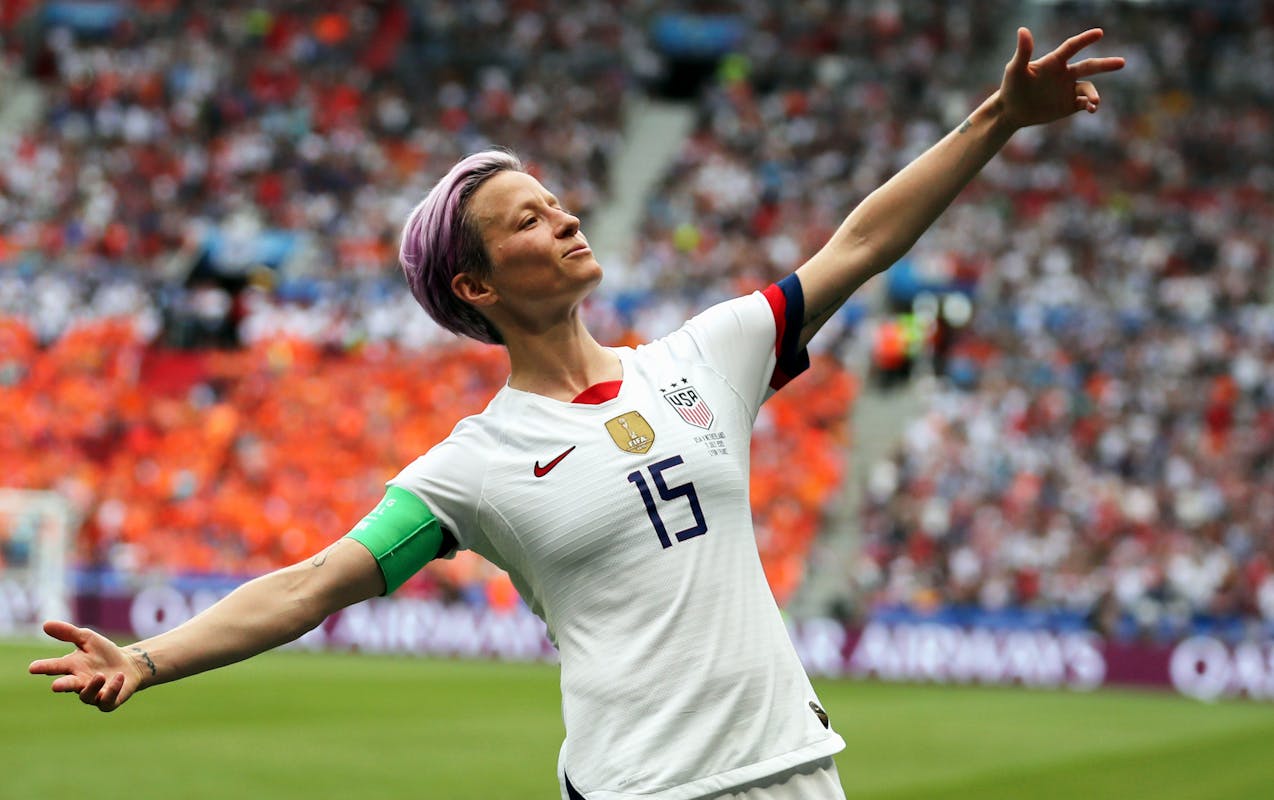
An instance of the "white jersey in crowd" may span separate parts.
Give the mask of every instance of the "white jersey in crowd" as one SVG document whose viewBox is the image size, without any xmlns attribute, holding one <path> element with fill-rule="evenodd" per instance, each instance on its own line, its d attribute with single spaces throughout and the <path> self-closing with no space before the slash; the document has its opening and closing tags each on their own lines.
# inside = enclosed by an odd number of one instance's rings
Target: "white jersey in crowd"
<svg viewBox="0 0 1274 800">
<path fill-rule="evenodd" d="M 481 414 L 463 420 L 447 438 L 389 482 L 420 497 L 458 542 L 506 570 L 525 601 L 545 622 L 560 655 L 565 735 L 558 770 L 564 797 L 597 800 L 683 800 L 729 789 L 838 752 L 845 744 L 830 727 L 795 652 L 762 570 L 754 538 L 749 501 L 749 449 L 752 426 L 763 400 L 809 362 L 796 346 L 803 304 L 798 278 L 792 276 L 764 291 L 715 306 L 663 339 L 634 349 L 615 349 L 623 365 L 623 381 L 598 385 L 570 404 L 505 386 Z"/>
</svg>

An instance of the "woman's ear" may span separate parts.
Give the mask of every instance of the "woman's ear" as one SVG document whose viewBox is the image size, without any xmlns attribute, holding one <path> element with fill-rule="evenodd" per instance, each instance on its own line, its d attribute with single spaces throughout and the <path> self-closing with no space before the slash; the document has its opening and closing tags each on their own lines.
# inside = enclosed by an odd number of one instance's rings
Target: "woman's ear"
<svg viewBox="0 0 1274 800">
<path fill-rule="evenodd" d="M 467 272 L 461 272 L 454 276 L 451 282 L 452 291 L 461 300 L 477 307 L 490 306 L 499 299 L 493 286 Z"/>
</svg>

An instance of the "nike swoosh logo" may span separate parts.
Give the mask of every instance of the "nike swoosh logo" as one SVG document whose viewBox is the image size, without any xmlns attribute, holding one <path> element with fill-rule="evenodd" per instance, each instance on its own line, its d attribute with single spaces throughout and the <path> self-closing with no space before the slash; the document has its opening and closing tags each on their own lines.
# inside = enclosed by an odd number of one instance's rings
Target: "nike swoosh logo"
<svg viewBox="0 0 1274 800">
<path fill-rule="evenodd" d="M 543 477 L 547 474 L 568 455 L 577 447 L 573 446 L 559 455 L 546 465 L 541 466 L 537 459 L 534 468 L 534 473 L 537 478 Z"/>
</svg>

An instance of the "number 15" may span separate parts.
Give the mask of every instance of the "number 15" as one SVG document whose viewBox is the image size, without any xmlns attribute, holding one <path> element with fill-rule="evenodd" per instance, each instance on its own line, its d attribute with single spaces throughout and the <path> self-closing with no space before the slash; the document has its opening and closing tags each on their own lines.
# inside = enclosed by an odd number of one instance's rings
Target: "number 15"
<svg viewBox="0 0 1274 800">
<path fill-rule="evenodd" d="M 683 464 L 682 456 L 677 455 L 651 465 L 648 469 L 662 501 L 669 502 L 684 497 L 688 502 L 696 524 L 673 534 L 678 542 L 682 542 L 706 533 L 708 529 L 693 483 L 689 482 L 669 487 L 663 476 L 663 472 L 673 467 Z M 636 486 L 643 500 L 646 512 L 655 529 L 658 538 L 664 549 L 671 547 L 672 543 L 665 525 L 660 515 L 648 484 L 640 469 L 627 475 L 627 480 Z"/>
</svg>

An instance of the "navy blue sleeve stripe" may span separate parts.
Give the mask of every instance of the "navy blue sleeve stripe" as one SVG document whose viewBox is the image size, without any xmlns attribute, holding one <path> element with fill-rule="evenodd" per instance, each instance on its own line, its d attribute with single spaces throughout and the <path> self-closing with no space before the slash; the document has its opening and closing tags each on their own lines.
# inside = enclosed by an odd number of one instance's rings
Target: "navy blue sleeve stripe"
<svg viewBox="0 0 1274 800">
<path fill-rule="evenodd" d="M 800 348 L 799 344 L 804 318 L 804 302 L 803 291 L 798 276 L 794 273 L 779 281 L 776 285 L 781 291 L 785 300 L 784 317 L 781 339 L 777 344 L 777 362 L 770 386 L 776 390 L 806 370 L 810 364 L 807 350 Z"/>
</svg>

